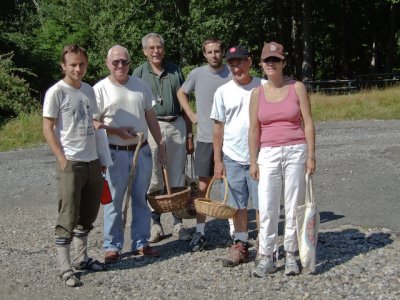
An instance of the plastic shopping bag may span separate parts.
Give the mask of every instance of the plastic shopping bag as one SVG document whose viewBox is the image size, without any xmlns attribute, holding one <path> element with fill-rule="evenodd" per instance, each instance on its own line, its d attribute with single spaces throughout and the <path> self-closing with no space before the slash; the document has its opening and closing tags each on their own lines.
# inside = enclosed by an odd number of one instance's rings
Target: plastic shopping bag
<svg viewBox="0 0 400 300">
<path fill-rule="evenodd" d="M 105 205 L 110 203 L 112 202 L 112 198 L 108 182 L 104 177 L 103 179 L 103 188 L 101 198 L 101 204 Z"/>
<path fill-rule="evenodd" d="M 97 151 L 100 162 L 102 166 L 109 166 L 113 164 L 109 148 L 107 135 L 105 129 L 97 129 L 99 130 L 95 130 L 95 134 Z"/>
<path fill-rule="evenodd" d="M 312 178 L 307 172 L 306 177 L 306 188 L 305 201 L 303 205 L 297 207 L 297 215 L 296 219 L 297 223 L 297 232 L 300 260 L 303 268 L 303 272 L 307 273 L 311 273 L 315 271 L 316 257 L 316 250 L 320 218 L 316 205 L 313 193 Z"/>
</svg>

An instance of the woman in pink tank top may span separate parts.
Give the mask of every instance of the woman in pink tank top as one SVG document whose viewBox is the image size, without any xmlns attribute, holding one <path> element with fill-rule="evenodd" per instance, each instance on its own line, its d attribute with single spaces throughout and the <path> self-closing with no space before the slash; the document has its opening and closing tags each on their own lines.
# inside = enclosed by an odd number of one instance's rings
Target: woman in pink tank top
<svg viewBox="0 0 400 300">
<path fill-rule="evenodd" d="M 300 273 L 295 254 L 298 250 L 296 220 L 296 207 L 304 201 L 305 191 L 305 172 L 313 174 L 316 166 L 315 157 L 315 133 L 311 114 L 310 103 L 305 86 L 302 82 L 291 80 L 286 80 L 283 74 L 283 70 L 286 64 L 283 46 L 275 42 L 271 42 L 264 45 L 261 56 L 262 69 L 268 78 L 268 82 L 253 90 L 251 97 L 250 110 L 249 144 L 250 156 L 250 173 L 252 177 L 259 181 L 258 189 L 260 222 L 258 261 L 252 272 L 253 276 L 264 277 L 276 271 L 273 255 L 275 245 L 278 239 L 278 227 L 281 195 L 283 195 L 285 211 L 284 249 L 286 253 L 285 266 L 285 275 L 296 275 Z"/>
</svg>

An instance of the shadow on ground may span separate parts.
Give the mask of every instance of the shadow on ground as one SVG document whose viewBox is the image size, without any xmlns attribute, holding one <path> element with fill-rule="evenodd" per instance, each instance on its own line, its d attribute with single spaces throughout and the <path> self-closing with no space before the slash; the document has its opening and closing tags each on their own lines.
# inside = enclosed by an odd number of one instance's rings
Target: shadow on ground
<svg viewBox="0 0 400 300">
<path fill-rule="evenodd" d="M 358 255 L 382 248 L 392 243 L 393 241 L 388 233 L 378 232 L 366 234 L 355 228 L 345 228 L 347 229 L 320 232 L 318 237 L 316 274 L 322 274 L 337 266 L 345 263 Z M 178 256 L 186 255 L 190 252 L 189 245 L 190 241 L 182 241 L 171 238 L 170 233 L 164 242 L 155 244 L 151 244 L 161 252 L 161 256 L 157 258 L 151 258 L 136 256 L 129 252 L 123 253 L 119 263 L 108 265 L 108 270 L 121 270 L 144 267 L 153 263 L 171 259 Z M 229 234 L 229 225 L 227 220 L 215 219 L 207 220 L 205 232 L 208 242 L 207 251 L 211 251 L 218 248 L 227 248 L 233 243 Z M 256 255 L 255 241 L 258 234 L 256 223 L 256 211 L 253 209 L 249 209 L 249 240 L 251 244 L 250 255 L 250 260 L 254 260 Z M 323 223 L 345 217 L 331 212 L 320 212 L 321 223 Z M 281 242 L 284 231 L 284 215 L 281 213 L 278 229 Z M 283 245 L 279 246 L 279 257 L 281 260 L 284 256 Z M 190 227 L 191 234 L 195 234 L 195 227 Z"/>
<path fill-rule="evenodd" d="M 374 250 L 390 245 L 393 241 L 389 233 L 378 232 L 369 234 L 365 234 L 357 229 L 346 229 L 339 231 L 328 231 L 319 233 L 317 248 L 317 259 L 316 274 L 324 273 L 337 266 L 345 263 L 358 255 L 367 253 Z"/>
</svg>

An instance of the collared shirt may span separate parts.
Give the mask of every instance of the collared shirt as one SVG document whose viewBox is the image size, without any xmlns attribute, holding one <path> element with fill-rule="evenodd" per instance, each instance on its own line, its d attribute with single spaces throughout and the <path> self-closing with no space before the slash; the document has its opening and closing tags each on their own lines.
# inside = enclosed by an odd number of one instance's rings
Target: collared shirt
<svg viewBox="0 0 400 300">
<path fill-rule="evenodd" d="M 181 108 L 177 96 L 177 92 L 184 81 L 183 73 L 177 65 L 167 61 L 163 61 L 164 71 L 159 75 L 155 74 L 149 62 L 146 62 L 139 66 L 133 71 L 132 75 L 140 78 L 148 84 L 150 85 L 153 96 L 153 108 L 157 116 L 175 116 L 181 114 Z"/>
</svg>

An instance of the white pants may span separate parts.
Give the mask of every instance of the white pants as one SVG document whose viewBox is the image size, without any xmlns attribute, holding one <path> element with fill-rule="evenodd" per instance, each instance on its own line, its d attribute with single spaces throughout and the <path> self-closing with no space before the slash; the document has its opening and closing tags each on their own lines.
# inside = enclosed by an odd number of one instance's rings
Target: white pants
<svg viewBox="0 0 400 300">
<path fill-rule="evenodd" d="M 259 253 L 263 255 L 273 255 L 274 247 L 277 242 L 278 234 L 278 227 L 281 195 L 283 196 L 285 209 L 285 218 L 284 247 L 285 251 L 293 252 L 298 250 L 296 231 L 296 215 L 297 205 L 304 202 L 305 192 L 305 165 L 307 154 L 307 144 L 298 144 L 294 145 L 277 147 L 265 147 L 261 148 L 258 159 L 260 174 L 260 178 L 258 188 L 259 206 L 260 228 L 259 238 L 260 244 Z"/>
</svg>

